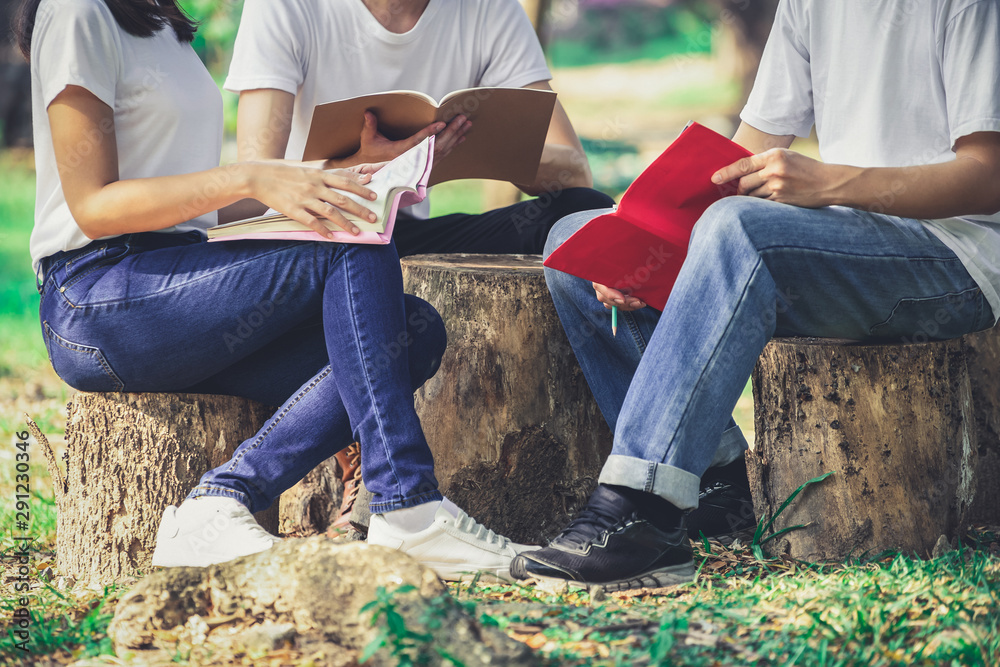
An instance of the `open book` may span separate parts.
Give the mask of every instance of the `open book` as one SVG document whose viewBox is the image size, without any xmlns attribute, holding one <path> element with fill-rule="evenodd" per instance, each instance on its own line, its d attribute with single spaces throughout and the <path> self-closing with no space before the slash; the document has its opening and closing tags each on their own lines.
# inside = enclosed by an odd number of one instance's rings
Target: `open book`
<svg viewBox="0 0 1000 667">
<path fill-rule="evenodd" d="M 342 194 L 374 212 L 378 219 L 373 223 L 342 211 L 341 213 L 362 231 L 356 236 L 325 220 L 326 226 L 334 232 L 335 239 L 327 239 L 304 225 L 282 214 L 271 211 L 262 216 L 233 222 L 209 228 L 207 233 L 210 241 L 250 239 L 331 241 L 344 243 L 389 244 L 398 208 L 421 202 L 426 196 L 428 179 L 432 168 L 434 140 L 433 135 L 390 162 L 374 174 L 366 187 L 378 195 L 374 201 L 346 192 Z"/>
<path fill-rule="evenodd" d="M 685 258 L 692 229 L 706 209 L 721 198 L 736 193 L 736 183 L 714 185 L 710 177 L 720 169 L 751 155 L 749 151 L 719 134 L 696 123 L 691 123 L 680 135 L 627 189 L 615 211 L 594 218 L 572 235 L 547 258 L 543 265 L 631 294 L 657 309 L 663 309 Z"/>
<path fill-rule="evenodd" d="M 524 184 L 534 182 L 556 98 L 555 92 L 521 88 L 473 88 L 452 92 L 439 103 L 423 93 L 412 91 L 397 91 L 361 96 L 319 105 L 315 108 L 303 157 L 305 161 L 346 157 L 358 151 L 365 110 L 375 113 L 380 133 L 392 140 L 406 139 L 436 121 L 449 121 L 462 113 L 474 123 L 464 141 L 436 164 L 429 185 L 462 178 L 484 178 Z"/>
</svg>

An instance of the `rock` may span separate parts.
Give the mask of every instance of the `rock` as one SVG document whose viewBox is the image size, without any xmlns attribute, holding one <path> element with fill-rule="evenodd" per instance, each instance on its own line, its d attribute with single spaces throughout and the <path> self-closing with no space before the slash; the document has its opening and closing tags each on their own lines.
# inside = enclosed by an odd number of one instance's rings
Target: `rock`
<svg viewBox="0 0 1000 667">
<path fill-rule="evenodd" d="M 289 623 L 276 624 L 268 620 L 261 624 L 253 626 L 233 636 L 234 644 L 241 645 L 247 654 L 252 657 L 265 654 L 273 650 L 281 648 L 285 643 L 293 641 L 297 633 L 293 624 Z"/>
<path fill-rule="evenodd" d="M 935 559 L 940 557 L 955 550 L 952 546 L 947 537 L 948 536 L 942 534 L 939 537 L 933 547 L 931 555 Z"/>
<path fill-rule="evenodd" d="M 374 640 L 385 625 L 384 610 L 388 605 L 404 619 L 403 632 L 430 636 L 430 641 L 408 639 L 414 659 L 421 651 L 430 664 L 443 663 L 443 653 L 466 665 L 531 665 L 537 662 L 530 650 L 493 627 L 483 626 L 455 600 L 432 572 L 401 552 L 357 542 L 346 543 L 319 537 L 286 540 L 267 551 L 207 568 L 167 568 L 145 578 L 120 600 L 108 633 L 118 653 L 201 648 L 214 664 L 222 664 L 228 651 L 231 656 L 286 647 L 303 656 L 329 655 L 338 664 L 351 664 L 344 656 L 354 659 Z M 384 644 L 366 665 L 396 665 L 401 659 Z M 392 592 L 407 587 L 403 592 L 388 596 L 373 611 L 379 618 L 374 627 L 371 623 L 372 611 L 362 612 L 364 606 L 378 597 L 380 588 Z"/>
</svg>

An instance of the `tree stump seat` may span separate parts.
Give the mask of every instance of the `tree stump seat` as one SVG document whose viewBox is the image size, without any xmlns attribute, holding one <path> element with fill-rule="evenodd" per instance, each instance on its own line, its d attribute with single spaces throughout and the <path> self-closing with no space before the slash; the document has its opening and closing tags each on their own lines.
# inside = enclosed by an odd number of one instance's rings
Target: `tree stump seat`
<svg viewBox="0 0 1000 667">
<path fill-rule="evenodd" d="M 79 580 L 107 583 L 128 578 L 138 571 L 149 571 L 157 529 L 165 506 L 180 503 L 204 473 L 228 460 L 239 443 L 253 435 L 271 415 L 274 409 L 249 400 L 226 396 L 158 393 L 76 393 L 69 407 L 64 469 L 49 455 L 49 467 L 57 502 L 57 555 L 60 571 Z M 270 532 L 277 533 L 277 504 L 255 517 Z"/>
<path fill-rule="evenodd" d="M 592 395 L 563 330 L 544 281 L 540 255 L 427 254 L 402 258 L 404 290 L 429 302 L 443 318 L 449 340 L 439 371 L 415 394 L 416 409 L 435 460 L 436 474 L 442 492 L 484 525 L 518 542 L 543 544 L 558 533 L 594 490 L 601 467 L 611 448 L 611 434 Z"/>
<path fill-rule="evenodd" d="M 148 571 L 163 509 L 170 504 L 179 505 L 205 472 L 229 460 L 238 445 L 255 434 L 273 414 L 276 408 L 238 397 L 176 393 L 99 393 L 77 392 L 70 403 L 66 435 L 65 471 L 50 455 L 49 466 L 57 501 L 57 556 L 61 572 L 81 580 L 105 583 L 124 579 L 139 571 Z M 331 456 L 269 508 L 254 515 L 260 524 L 272 534 L 299 536 L 325 532 L 340 501 L 343 487 L 334 469 L 335 461 Z"/>
<path fill-rule="evenodd" d="M 942 534 L 949 540 L 963 534 L 970 522 L 1000 523 L 1000 494 L 997 489 L 1000 455 L 1000 327 L 949 341 L 902 345 L 879 345 L 820 339 L 775 339 L 764 350 L 752 376 L 755 407 L 755 446 L 747 458 L 756 516 L 773 515 L 783 502 L 805 482 L 833 470 L 833 476 L 806 489 L 775 521 L 775 530 L 794 525 L 807 526 L 784 534 L 778 549 L 803 560 L 835 560 L 893 550 L 927 557 Z"/>
</svg>

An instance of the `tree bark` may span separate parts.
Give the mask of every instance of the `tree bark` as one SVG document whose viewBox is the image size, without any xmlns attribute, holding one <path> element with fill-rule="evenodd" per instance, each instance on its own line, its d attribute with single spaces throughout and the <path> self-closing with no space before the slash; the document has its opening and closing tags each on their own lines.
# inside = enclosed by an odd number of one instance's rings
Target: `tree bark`
<svg viewBox="0 0 1000 667">
<path fill-rule="evenodd" d="M 485 525 L 519 542 L 538 543 L 557 534 L 571 515 L 590 495 L 611 445 L 611 436 L 566 338 L 545 285 L 539 256 L 463 255 L 423 255 L 402 259 L 405 290 L 430 302 L 442 316 L 450 339 L 439 372 L 416 393 L 416 408 L 435 459 L 437 477 L 443 493 Z"/>
<path fill-rule="evenodd" d="M 279 521 L 279 531 L 284 536 L 304 537 L 324 533 L 333 521 L 342 499 L 343 489 L 335 458 L 331 457 L 309 472 L 307 476 L 280 496 Z"/>
<path fill-rule="evenodd" d="M 1000 526 L 1000 326 L 965 337 L 977 434 L 979 459 L 979 482 L 976 496 L 970 511 L 970 521 L 977 524 L 985 524 L 993 527 Z"/>
<path fill-rule="evenodd" d="M 70 407 L 66 435 L 66 471 L 50 470 L 56 485 L 57 510 L 57 554 L 60 571 L 77 579 L 106 583 L 132 576 L 137 571 L 148 571 L 158 526 L 165 506 L 180 504 L 204 472 L 227 461 L 239 443 L 253 435 L 273 413 L 273 409 L 245 399 L 223 396 L 174 394 L 76 393 Z M 277 503 L 255 517 L 272 534 L 277 529 Z"/>
<path fill-rule="evenodd" d="M 756 443 L 747 461 L 757 516 L 772 514 L 804 482 L 832 470 L 835 475 L 803 491 L 775 522 L 775 530 L 800 523 L 808 527 L 788 532 L 777 549 L 803 560 L 836 560 L 891 550 L 927 556 L 941 534 L 950 540 L 964 531 L 977 483 L 977 440 L 963 339 L 918 345 L 849 345 L 837 340 L 791 339 L 771 342 L 764 351 L 753 374 Z"/>
</svg>

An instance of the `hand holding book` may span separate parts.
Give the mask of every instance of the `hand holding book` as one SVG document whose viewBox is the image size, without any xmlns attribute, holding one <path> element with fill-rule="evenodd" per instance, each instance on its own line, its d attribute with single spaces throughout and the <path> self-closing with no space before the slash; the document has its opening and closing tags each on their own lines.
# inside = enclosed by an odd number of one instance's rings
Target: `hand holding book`
<svg viewBox="0 0 1000 667">
<path fill-rule="evenodd" d="M 324 222 L 330 234 L 324 235 L 285 215 L 271 211 L 263 216 L 216 226 L 208 230 L 209 241 L 268 239 L 331 241 L 350 243 L 389 244 L 398 208 L 408 206 L 421 201 L 426 195 L 427 183 L 433 162 L 434 137 L 432 136 L 390 162 L 371 175 L 371 179 L 365 186 L 377 196 L 374 201 L 356 193 L 345 191 L 340 194 L 358 206 L 341 206 L 341 215 L 352 223 L 361 233 L 352 234 Z M 359 215 L 353 210 L 359 206 L 376 214 L 373 221 L 366 214 Z"/>
<path fill-rule="evenodd" d="M 629 187 L 615 211 L 594 218 L 569 238 L 546 259 L 545 266 L 589 280 L 600 286 L 606 286 L 662 310 L 683 263 L 692 229 L 699 218 L 712 203 L 737 191 L 733 184 L 714 185 L 711 177 L 718 171 L 750 155 L 749 151 L 720 135 L 694 122 Z M 615 305 L 614 297 L 605 290 L 608 300 L 600 299 L 609 307 Z"/>
<path fill-rule="evenodd" d="M 366 110 L 360 135 L 360 146 L 356 152 L 349 156 L 341 158 L 332 158 L 324 161 L 329 168 L 344 167 L 366 163 L 388 162 L 414 147 L 430 136 L 435 136 L 434 157 L 435 163 L 446 157 L 457 146 L 465 141 L 465 134 L 473 124 L 463 115 L 457 116 L 449 122 L 435 122 L 406 138 L 395 140 L 389 138 L 380 130 L 378 119 L 372 111 Z"/>
</svg>

